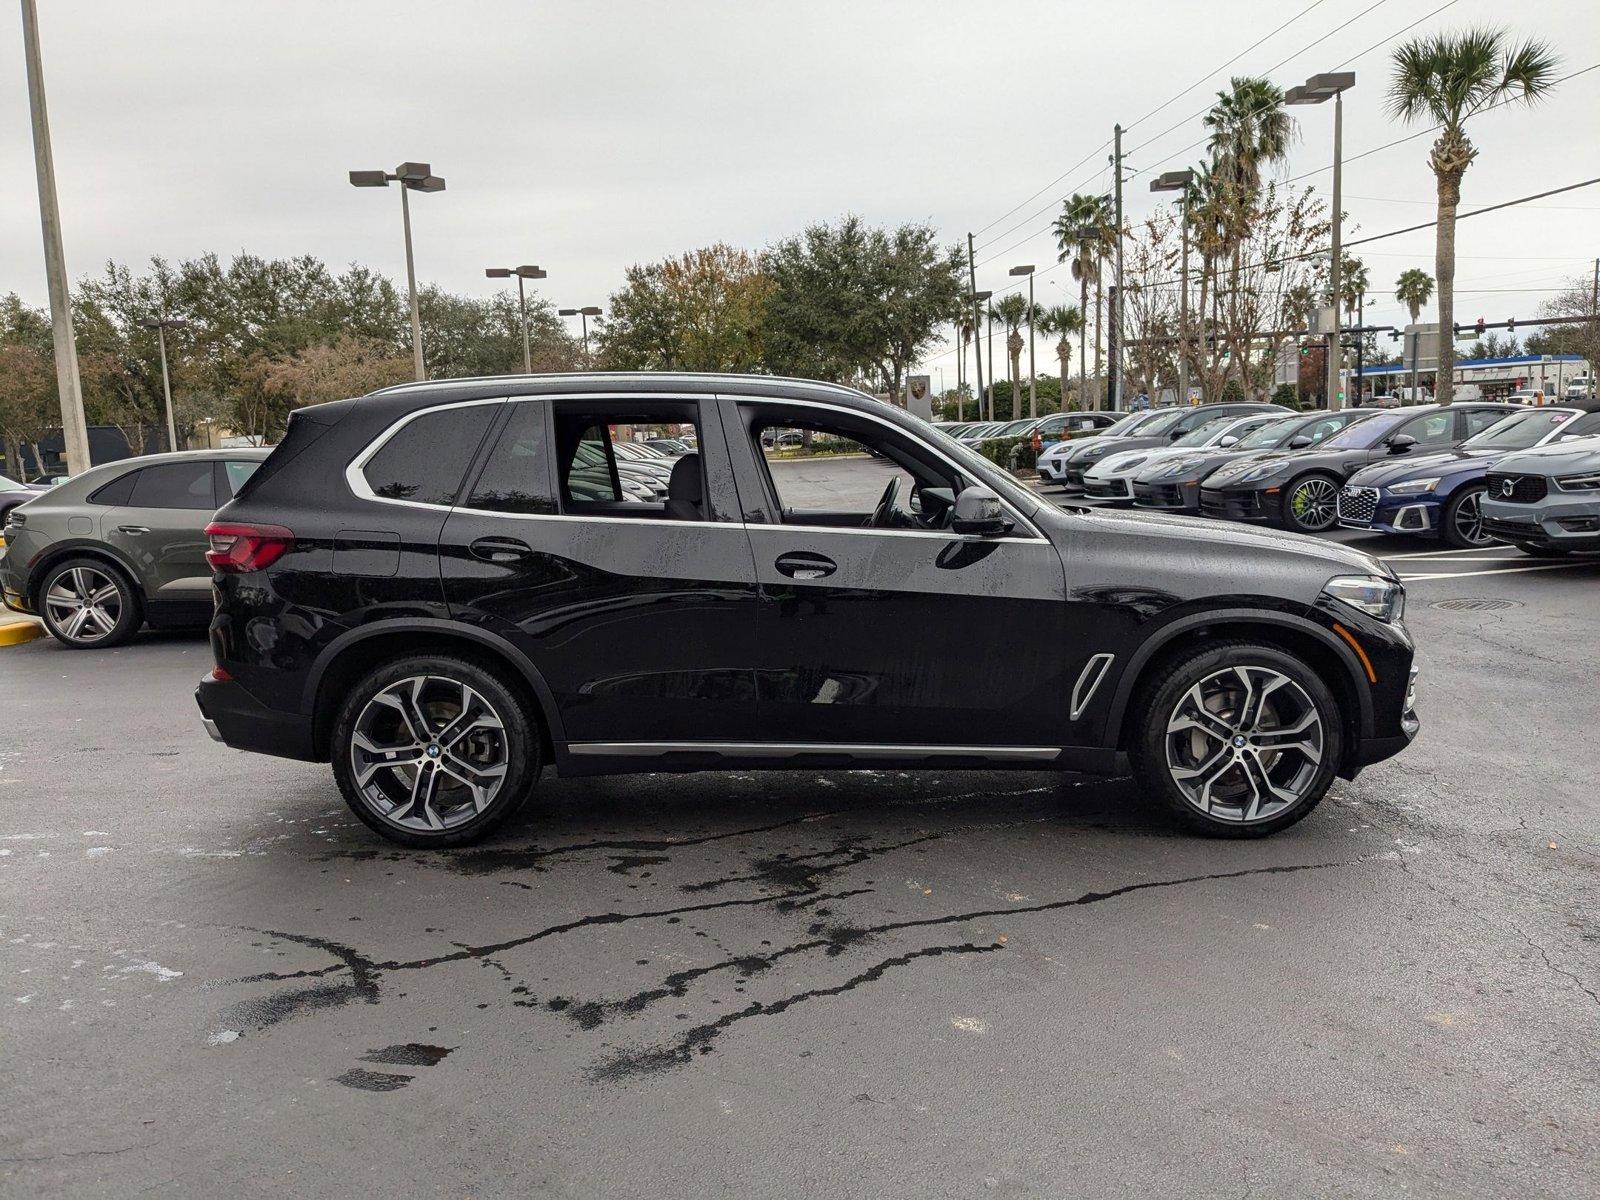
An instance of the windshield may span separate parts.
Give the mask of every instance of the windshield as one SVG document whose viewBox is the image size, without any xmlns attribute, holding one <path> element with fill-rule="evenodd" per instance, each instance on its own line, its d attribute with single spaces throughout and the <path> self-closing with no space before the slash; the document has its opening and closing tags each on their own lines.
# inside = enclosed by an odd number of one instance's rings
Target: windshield
<svg viewBox="0 0 1600 1200">
<path fill-rule="evenodd" d="M 4 476 L 0 476 L 0 492 L 21 491 L 29 490 L 24 487 L 20 484 Z"/>
<path fill-rule="evenodd" d="M 1137 436 L 1143 437 L 1148 436 L 1153 437 L 1166 434 L 1190 416 L 1191 408 L 1180 408 L 1156 415 L 1150 420 L 1140 425 L 1137 430 Z"/>
<path fill-rule="evenodd" d="M 1526 449 L 1534 446 L 1557 427 L 1571 419 L 1576 414 L 1566 411 L 1518 413 L 1505 418 L 1462 443 L 1462 449 Z"/>
<path fill-rule="evenodd" d="M 1247 450 L 1271 448 L 1277 447 L 1289 432 L 1302 423 L 1293 418 L 1283 418 L 1268 423 L 1252 431 L 1237 442 L 1232 449 L 1239 450 Z"/>
<path fill-rule="evenodd" d="M 995 436 L 1018 436 L 1035 423 L 1033 419 L 1022 419 L 1002 424 L 995 432 Z"/>
<path fill-rule="evenodd" d="M 1390 413 L 1382 413 L 1357 422 L 1322 443 L 1324 449 L 1341 450 L 1371 448 L 1383 440 L 1399 425 L 1417 413 L 1417 407 Z"/>
<path fill-rule="evenodd" d="M 1172 446 L 1188 448 L 1205 446 L 1234 422 L 1238 418 L 1217 418 L 1205 423 L 1174 441 Z"/>
</svg>

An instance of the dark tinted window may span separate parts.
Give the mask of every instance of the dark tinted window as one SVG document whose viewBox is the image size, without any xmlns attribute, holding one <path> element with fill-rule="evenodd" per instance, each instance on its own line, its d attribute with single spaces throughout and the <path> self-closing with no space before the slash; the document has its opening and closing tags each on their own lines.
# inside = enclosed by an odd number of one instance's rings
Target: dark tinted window
<svg viewBox="0 0 1600 1200">
<path fill-rule="evenodd" d="M 496 441 L 466 503 L 472 508 L 515 513 L 554 513 L 556 506 L 548 485 L 545 446 L 544 404 L 536 402 L 513 403 L 507 424 Z"/>
<path fill-rule="evenodd" d="M 1479 409 L 1466 412 L 1467 426 L 1467 433 L 1469 437 L 1481 432 L 1496 424 L 1511 414 L 1507 410 L 1501 409 Z"/>
<path fill-rule="evenodd" d="M 141 472 L 137 471 L 130 471 L 115 480 L 100 487 L 89 498 L 91 503 L 107 505 L 125 505 L 129 503 L 136 480 Z"/>
<path fill-rule="evenodd" d="M 446 506 L 454 504 L 465 473 L 496 410 L 496 406 L 482 404 L 447 408 L 415 418 L 395 432 L 363 467 L 363 473 L 374 494 L 380 498 Z"/>
<path fill-rule="evenodd" d="M 1562 430 L 1562 437 L 1574 436 L 1592 436 L 1600 433 L 1600 412 L 1591 412 L 1578 417 Z"/>
<path fill-rule="evenodd" d="M 1417 444 L 1425 446 L 1447 444 L 1455 439 L 1454 435 L 1455 415 L 1452 411 L 1447 410 L 1413 418 L 1400 428 L 1396 433 L 1410 436 L 1416 439 Z"/>
<path fill-rule="evenodd" d="M 213 463 L 209 460 L 149 466 L 139 471 L 129 504 L 134 507 L 174 509 L 213 510 L 218 507 L 213 489 Z"/>
</svg>

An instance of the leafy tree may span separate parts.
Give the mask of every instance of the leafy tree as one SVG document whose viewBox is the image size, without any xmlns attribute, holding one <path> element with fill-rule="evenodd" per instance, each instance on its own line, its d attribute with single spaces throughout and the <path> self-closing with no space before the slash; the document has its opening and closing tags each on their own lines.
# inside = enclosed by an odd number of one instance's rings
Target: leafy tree
<svg viewBox="0 0 1600 1200">
<path fill-rule="evenodd" d="M 1587 360 L 1591 371 L 1600 366 L 1600 313 L 1597 309 L 1593 280 L 1579 277 L 1570 280 L 1566 289 L 1554 297 L 1545 301 L 1540 310 L 1540 317 L 1557 319 L 1578 318 L 1571 324 L 1546 326 L 1528 335 L 1525 344 L 1528 353 L 1576 354 Z"/>
<path fill-rule="evenodd" d="M 753 372 L 762 365 L 766 310 L 773 287 L 756 258 L 747 252 L 721 243 L 661 262 L 629 268 L 623 288 L 610 297 L 610 317 L 600 334 L 601 357 L 612 368 L 634 369 Z"/>
<path fill-rule="evenodd" d="M 26 306 L 15 293 L 0 297 L 0 436 L 4 441 L 6 474 L 15 479 L 23 478 L 21 449 L 32 445 L 38 462 L 37 443 L 59 423 L 50 320 L 46 312 Z"/>
<path fill-rule="evenodd" d="M 1071 339 L 1074 332 L 1081 335 L 1084 325 L 1083 312 L 1078 306 L 1063 304 L 1042 308 L 1036 319 L 1037 328 L 1047 336 L 1057 336 L 1056 351 L 1060 365 L 1060 380 L 1058 385 L 1061 397 L 1067 395 L 1072 344 Z"/>
<path fill-rule="evenodd" d="M 1405 305 L 1409 312 L 1412 324 L 1417 324 L 1423 307 L 1427 304 L 1433 293 L 1435 280 L 1424 271 L 1416 268 L 1410 268 L 1401 273 L 1397 280 L 1395 296 L 1396 301 Z"/>
<path fill-rule="evenodd" d="M 1512 45 L 1505 31 L 1485 28 L 1456 33 L 1437 33 L 1414 39 L 1395 49 L 1388 108 L 1394 117 L 1409 122 L 1425 119 L 1441 128 L 1428 156 L 1437 187 L 1436 266 L 1440 328 L 1436 402 L 1446 405 L 1452 401 L 1455 351 L 1453 337 L 1456 216 L 1463 176 L 1478 152 L 1467 136 L 1466 123 L 1489 108 L 1516 101 L 1532 104 L 1553 89 L 1558 58 L 1546 43 L 1533 41 Z"/>
<path fill-rule="evenodd" d="M 906 372 L 936 340 L 940 326 L 961 316 L 964 259 L 958 247 L 940 248 L 932 226 L 911 223 L 892 229 L 871 228 L 852 214 L 833 225 L 817 224 L 771 247 L 761 259 L 774 288 L 768 305 L 766 364 L 772 371 L 838 380 L 867 379 L 886 389 L 890 397 L 901 398 Z"/>
<path fill-rule="evenodd" d="M 523 371 L 523 347 L 520 309 L 515 292 L 501 291 L 486 299 L 459 296 L 430 284 L 419 291 L 419 310 L 430 378 L 473 378 L 516 373 Z M 533 371 L 569 371 L 578 367 L 579 350 L 550 303 L 539 296 L 527 301 Z M 388 344 L 409 354 L 409 340 L 401 346 L 392 339 L 368 335 L 363 340 Z M 320 343 L 330 347 L 337 343 L 330 338 Z M 347 351 L 362 344 L 358 342 L 346 347 Z"/>
<path fill-rule="evenodd" d="M 331 342 L 311 345 L 300 351 L 269 360 L 262 366 L 262 390 L 282 400 L 288 409 L 361 395 L 411 379 L 413 368 L 412 358 L 390 341 L 346 333 Z"/>
</svg>

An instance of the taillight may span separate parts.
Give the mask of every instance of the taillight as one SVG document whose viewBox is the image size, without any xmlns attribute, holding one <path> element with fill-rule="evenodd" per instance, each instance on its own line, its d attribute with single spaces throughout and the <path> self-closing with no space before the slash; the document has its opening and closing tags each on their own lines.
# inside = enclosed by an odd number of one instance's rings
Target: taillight
<svg viewBox="0 0 1600 1200">
<path fill-rule="evenodd" d="M 291 530 L 279 526 L 224 523 L 211 523 L 205 531 L 210 547 L 205 556 L 208 563 L 220 572 L 243 573 L 266 569 L 294 545 L 294 536 Z"/>
</svg>

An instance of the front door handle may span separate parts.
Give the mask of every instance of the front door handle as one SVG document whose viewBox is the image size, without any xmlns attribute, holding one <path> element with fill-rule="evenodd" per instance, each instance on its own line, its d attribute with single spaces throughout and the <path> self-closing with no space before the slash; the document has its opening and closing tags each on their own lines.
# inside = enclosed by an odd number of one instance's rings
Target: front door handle
<svg viewBox="0 0 1600 1200">
<path fill-rule="evenodd" d="M 533 551 L 528 544 L 518 539 L 502 537 L 484 537 L 471 542 L 469 548 L 474 557 L 487 562 L 505 564 L 522 561 L 532 557 Z"/>
<path fill-rule="evenodd" d="M 149 527 L 138 525 L 122 525 L 117 527 L 119 532 L 130 535 L 142 535 L 150 532 Z"/>
<path fill-rule="evenodd" d="M 775 562 L 775 568 L 784 575 L 799 581 L 812 581 L 832 575 L 837 569 L 837 564 L 826 556 L 809 552 L 790 552 L 779 557 Z"/>
</svg>

